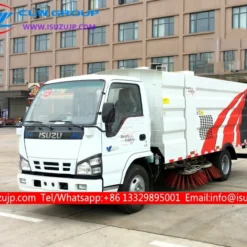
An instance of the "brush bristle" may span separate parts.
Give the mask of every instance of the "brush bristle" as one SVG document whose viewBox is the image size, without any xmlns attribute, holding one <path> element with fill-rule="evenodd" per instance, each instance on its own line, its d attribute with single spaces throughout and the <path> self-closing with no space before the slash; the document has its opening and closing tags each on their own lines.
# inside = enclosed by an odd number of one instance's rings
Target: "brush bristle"
<svg viewBox="0 0 247 247">
<path fill-rule="evenodd" d="M 208 183 L 209 180 L 208 179 L 206 175 L 200 170 L 195 173 L 190 175 L 185 175 L 179 174 L 176 172 L 175 171 L 167 172 L 167 174 L 164 180 L 164 181 L 170 188 L 178 190 L 188 190 L 195 189 L 199 187 L 201 187 Z"/>
<path fill-rule="evenodd" d="M 218 179 L 222 177 L 222 175 L 219 169 L 218 170 L 215 166 L 211 166 L 211 167 L 203 169 L 203 170 L 209 181 L 212 181 Z"/>
</svg>

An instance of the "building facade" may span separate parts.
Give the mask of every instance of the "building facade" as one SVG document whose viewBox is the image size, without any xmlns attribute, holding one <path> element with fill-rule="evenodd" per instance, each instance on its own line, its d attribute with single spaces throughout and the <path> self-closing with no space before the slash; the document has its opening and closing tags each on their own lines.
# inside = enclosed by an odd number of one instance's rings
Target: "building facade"
<svg viewBox="0 0 247 247">
<path fill-rule="evenodd" d="M 9 19 L 13 27 L 10 32 L 0 35 L 0 110 L 8 109 L 9 117 L 22 117 L 25 111 L 29 94 L 28 89 L 31 85 L 34 92 L 43 83 L 50 79 L 92 73 L 99 71 L 127 67 L 132 68 L 151 65 L 151 63 L 163 63 L 169 71 L 193 70 L 197 75 L 224 78 L 243 82 L 247 81 L 247 0 L 241 0 L 104 0 L 53 0 L 49 1 L 35 0 L 1 0 L 2 3 L 12 7 L 15 13 L 21 10 L 29 10 L 33 12 L 33 17 L 26 17 L 15 14 Z M 92 16 L 63 16 L 52 17 L 51 13 L 55 10 L 81 10 L 85 11 L 99 9 L 99 14 Z M 95 29 L 70 30 L 71 25 L 78 26 L 82 24 L 97 25 Z M 49 14 L 46 16 L 38 16 L 38 10 Z M 55 25 L 48 30 L 44 29 L 50 24 Z M 0 6 L 0 10 L 4 11 L 6 7 Z"/>
</svg>

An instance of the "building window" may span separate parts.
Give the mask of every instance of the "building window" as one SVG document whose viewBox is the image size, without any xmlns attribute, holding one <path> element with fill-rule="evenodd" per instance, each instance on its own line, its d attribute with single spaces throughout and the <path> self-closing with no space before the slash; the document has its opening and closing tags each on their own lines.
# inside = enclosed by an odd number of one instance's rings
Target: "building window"
<svg viewBox="0 0 247 247">
<path fill-rule="evenodd" d="M 90 0 L 90 7 L 91 11 L 93 9 L 97 9 L 106 8 L 106 0 Z"/>
<path fill-rule="evenodd" d="M 25 10 L 25 7 L 17 7 L 19 8 L 15 8 L 14 12 L 15 12 L 14 18 L 14 22 L 16 23 L 25 21 L 24 16 L 20 15 L 19 16 L 19 11 L 24 10 Z"/>
<path fill-rule="evenodd" d="M 235 51 L 225 51 L 224 54 L 224 70 L 226 71 L 230 71 L 234 70 L 235 56 Z"/>
<path fill-rule="evenodd" d="M 210 32 L 212 32 L 214 31 L 215 22 L 214 11 L 209 11 L 211 12 L 207 12 L 195 13 L 190 15 L 190 33 Z"/>
<path fill-rule="evenodd" d="M 214 73 L 214 64 L 209 61 L 212 60 L 213 53 L 209 53 L 211 52 L 207 53 L 193 54 L 189 56 L 189 69 L 190 71 L 194 71 L 197 74 L 201 74 Z"/>
<path fill-rule="evenodd" d="M 36 36 L 35 37 L 35 51 L 39 51 L 48 50 L 49 48 L 49 35 L 38 35 Z"/>
<path fill-rule="evenodd" d="M 172 36 L 174 35 L 174 17 L 166 17 L 168 18 L 164 18 L 154 19 L 153 22 L 153 37 L 157 37 Z"/>
<path fill-rule="evenodd" d="M 3 54 L 3 40 L 0 40 L 0 54 Z"/>
<path fill-rule="evenodd" d="M 119 3 L 120 5 L 125 4 L 137 2 L 140 0 L 119 0 Z"/>
<path fill-rule="evenodd" d="M 33 12 L 36 12 L 36 17 L 34 18 L 40 18 L 44 16 L 47 17 L 51 16 L 50 15 L 50 9 L 49 2 L 45 2 L 43 3 L 37 3 L 35 6 L 35 11 Z M 42 13 L 42 16 L 40 16 L 39 17 L 39 12 Z"/>
<path fill-rule="evenodd" d="M 76 74 L 76 66 L 74 65 L 64 65 L 60 66 L 60 76 L 61 78 L 65 77 L 69 77 L 77 75 Z"/>
<path fill-rule="evenodd" d="M 13 72 L 13 84 L 24 84 L 24 69 L 14 69 Z"/>
<path fill-rule="evenodd" d="M 241 7 L 237 7 L 233 8 L 233 28 L 235 29 L 244 28 L 242 29 L 247 29 L 247 6 L 243 6 Z"/>
<path fill-rule="evenodd" d="M 75 47 L 76 45 L 76 31 L 65 31 L 67 32 L 62 32 L 61 35 L 61 48 L 66 48 Z"/>
<path fill-rule="evenodd" d="M 88 64 L 88 74 L 96 73 L 98 72 L 105 71 L 105 62 L 95 62 L 97 63 L 92 63 Z"/>
<path fill-rule="evenodd" d="M 137 68 L 138 66 L 138 60 L 136 59 L 133 59 L 129 60 L 124 60 L 118 61 L 118 67 L 119 69 L 124 68 Z"/>
<path fill-rule="evenodd" d="M 35 83 L 46 82 L 49 80 L 49 68 L 47 67 L 38 67 L 40 68 L 35 68 L 35 79 L 34 77 Z"/>
<path fill-rule="evenodd" d="M 0 70 L 0 84 L 3 84 L 3 70 Z"/>
<path fill-rule="evenodd" d="M 16 53 L 24 53 L 25 51 L 25 38 L 15 38 L 14 41 L 14 45 L 13 52 Z"/>
<path fill-rule="evenodd" d="M 77 0 L 62 0 L 62 10 L 66 10 L 70 11 L 77 10 Z"/>
<path fill-rule="evenodd" d="M 125 41 L 134 40 L 138 40 L 138 22 L 131 22 L 133 23 L 129 23 L 119 24 L 119 41 Z"/>
<path fill-rule="evenodd" d="M 89 29 L 89 42 L 88 40 L 89 45 L 101 44 L 105 44 L 106 42 L 106 27 L 98 27 L 94 29 Z"/>
<path fill-rule="evenodd" d="M 167 66 L 168 71 L 170 72 L 174 71 L 174 57 L 170 56 L 168 57 L 160 57 L 154 58 L 152 59 L 152 63 L 156 63 L 161 64 Z"/>
</svg>

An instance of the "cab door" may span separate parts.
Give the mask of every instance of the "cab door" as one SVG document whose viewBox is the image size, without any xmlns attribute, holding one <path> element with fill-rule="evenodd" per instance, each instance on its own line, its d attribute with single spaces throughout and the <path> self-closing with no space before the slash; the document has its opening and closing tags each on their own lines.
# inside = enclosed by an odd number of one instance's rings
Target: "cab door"
<svg viewBox="0 0 247 247">
<path fill-rule="evenodd" d="M 116 112 L 116 117 L 114 123 L 106 126 L 106 133 L 103 133 L 102 142 L 103 169 L 104 187 L 112 185 L 118 185 L 120 182 L 123 170 L 130 156 L 141 152 L 148 151 L 150 146 L 149 119 L 145 114 L 143 105 L 141 89 L 139 83 L 119 82 L 113 82 L 110 87 L 106 100 L 107 103 L 114 103 Z"/>
</svg>

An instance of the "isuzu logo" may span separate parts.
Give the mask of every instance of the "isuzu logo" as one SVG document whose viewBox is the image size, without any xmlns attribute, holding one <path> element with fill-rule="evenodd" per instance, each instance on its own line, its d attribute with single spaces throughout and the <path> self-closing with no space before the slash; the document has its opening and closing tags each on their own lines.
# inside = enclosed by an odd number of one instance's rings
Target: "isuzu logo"
<svg viewBox="0 0 247 247">
<path fill-rule="evenodd" d="M 40 139 L 61 139 L 62 137 L 62 133 L 40 133 L 39 136 Z"/>
<path fill-rule="evenodd" d="M 54 140 L 82 140 L 83 136 L 83 131 L 77 132 L 65 131 L 59 130 L 60 132 L 55 131 L 53 132 L 44 132 L 45 130 L 40 131 L 30 130 L 26 129 L 25 132 L 24 137 L 25 135 L 25 139 L 44 139 L 49 140 L 47 139 Z"/>
</svg>

